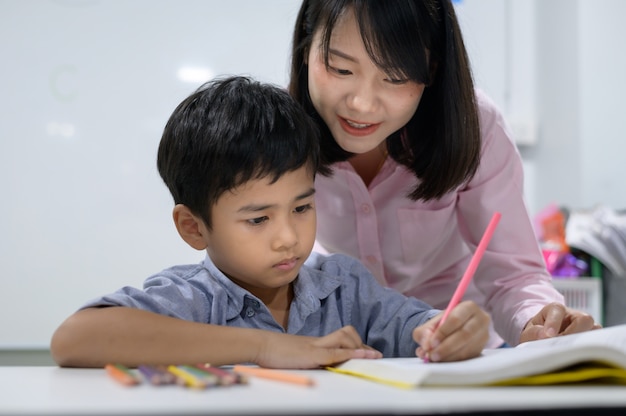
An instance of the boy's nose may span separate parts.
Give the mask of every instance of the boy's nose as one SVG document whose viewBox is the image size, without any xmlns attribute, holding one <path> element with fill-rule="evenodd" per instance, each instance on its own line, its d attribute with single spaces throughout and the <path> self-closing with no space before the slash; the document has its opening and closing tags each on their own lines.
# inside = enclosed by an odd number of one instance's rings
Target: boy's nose
<svg viewBox="0 0 626 416">
<path fill-rule="evenodd" d="M 274 240 L 274 249 L 290 248 L 297 244 L 298 240 L 298 236 L 296 230 L 292 225 L 287 223 L 281 226 Z"/>
</svg>

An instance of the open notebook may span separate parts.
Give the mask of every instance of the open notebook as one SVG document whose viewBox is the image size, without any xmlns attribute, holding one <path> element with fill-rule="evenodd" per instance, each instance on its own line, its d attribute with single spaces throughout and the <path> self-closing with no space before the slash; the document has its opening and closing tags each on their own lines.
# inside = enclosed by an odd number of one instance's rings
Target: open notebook
<svg viewBox="0 0 626 416">
<path fill-rule="evenodd" d="M 492 385 L 541 385 L 588 382 L 618 384 L 626 384 L 626 324 L 592 331 L 524 343 L 514 348 L 491 349 L 485 350 L 481 356 L 464 361 L 443 363 L 424 363 L 420 358 L 389 358 L 374 360 L 354 359 L 327 369 L 337 372 L 362 377 L 379 382 L 405 388 L 412 388 L 422 386 L 469 386 Z"/>
</svg>

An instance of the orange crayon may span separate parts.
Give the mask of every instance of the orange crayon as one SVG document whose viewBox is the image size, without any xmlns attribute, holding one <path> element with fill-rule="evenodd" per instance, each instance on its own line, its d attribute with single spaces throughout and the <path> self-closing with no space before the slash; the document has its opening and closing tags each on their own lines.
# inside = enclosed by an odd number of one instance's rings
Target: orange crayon
<svg viewBox="0 0 626 416">
<path fill-rule="evenodd" d="M 140 384 L 140 379 L 135 375 L 126 367 L 120 364 L 105 364 L 105 369 L 110 376 L 115 380 L 120 383 L 124 385 L 131 386 L 135 385 Z"/>
<path fill-rule="evenodd" d="M 312 386 L 316 383 L 312 378 L 301 375 L 269 369 L 240 365 L 235 365 L 232 370 L 237 373 L 250 375 L 256 377 L 263 378 L 295 384 Z"/>
</svg>

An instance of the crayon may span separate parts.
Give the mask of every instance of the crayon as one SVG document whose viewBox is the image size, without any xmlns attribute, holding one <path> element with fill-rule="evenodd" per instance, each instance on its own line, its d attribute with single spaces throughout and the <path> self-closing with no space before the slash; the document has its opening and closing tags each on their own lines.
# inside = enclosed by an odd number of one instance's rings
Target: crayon
<svg viewBox="0 0 626 416">
<path fill-rule="evenodd" d="M 207 388 L 207 383 L 198 377 L 191 373 L 187 371 L 181 366 L 169 365 L 166 369 L 177 377 L 179 383 L 184 385 L 184 386 L 196 388 Z"/>
<path fill-rule="evenodd" d="M 220 382 L 220 378 L 218 375 L 205 371 L 194 366 L 182 365 L 181 368 L 191 374 L 200 379 L 206 386 L 204 387 L 217 386 Z"/>
<path fill-rule="evenodd" d="M 295 384 L 311 386 L 315 384 L 315 381 L 311 378 L 305 376 L 292 373 L 284 372 L 271 369 L 261 368 L 242 365 L 235 365 L 232 370 L 238 373 L 251 375 L 257 377 L 264 378 Z"/>
<path fill-rule="evenodd" d="M 239 374 L 216 367 L 214 367 L 209 364 L 196 364 L 195 367 L 201 370 L 215 375 L 218 377 L 220 385 L 244 384 L 247 380 Z"/>
<path fill-rule="evenodd" d="M 161 366 L 139 365 L 138 369 L 145 379 L 153 385 L 167 385 L 176 383 L 176 376 L 170 372 L 168 372 L 166 368 Z"/>
<path fill-rule="evenodd" d="M 124 385 L 131 386 L 136 385 L 141 383 L 140 378 L 135 375 L 131 370 L 124 366 L 120 364 L 109 364 L 105 365 L 106 372 L 115 380 Z"/>
</svg>

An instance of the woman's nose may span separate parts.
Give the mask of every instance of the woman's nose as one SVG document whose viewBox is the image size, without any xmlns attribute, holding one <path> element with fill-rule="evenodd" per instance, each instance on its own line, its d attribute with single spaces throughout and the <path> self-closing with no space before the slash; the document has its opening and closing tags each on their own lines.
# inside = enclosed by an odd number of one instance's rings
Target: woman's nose
<svg viewBox="0 0 626 416">
<path fill-rule="evenodd" d="M 378 95 L 376 87 L 368 82 L 357 82 L 352 92 L 349 96 L 347 105 L 350 109 L 360 113 L 371 113 L 375 111 L 378 104 Z"/>
</svg>

